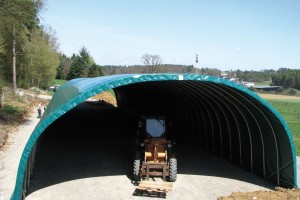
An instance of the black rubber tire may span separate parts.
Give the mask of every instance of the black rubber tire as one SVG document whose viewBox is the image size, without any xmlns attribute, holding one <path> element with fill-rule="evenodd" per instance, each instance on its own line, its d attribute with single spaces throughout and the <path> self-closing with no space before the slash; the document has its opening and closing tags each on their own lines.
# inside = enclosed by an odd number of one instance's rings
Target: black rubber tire
<svg viewBox="0 0 300 200">
<path fill-rule="evenodd" d="M 133 180 L 136 181 L 140 181 L 141 177 L 140 175 L 141 171 L 141 159 L 135 159 L 133 165 Z"/>
<path fill-rule="evenodd" d="M 169 161 L 169 181 L 171 182 L 175 182 L 177 178 L 177 159 L 175 158 L 170 158 Z"/>
</svg>

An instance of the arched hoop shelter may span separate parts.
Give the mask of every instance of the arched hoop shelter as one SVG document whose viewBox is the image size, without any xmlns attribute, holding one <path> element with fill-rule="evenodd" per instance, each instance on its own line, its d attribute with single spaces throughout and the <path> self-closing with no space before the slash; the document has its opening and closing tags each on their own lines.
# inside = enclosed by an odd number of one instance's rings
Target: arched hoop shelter
<svg viewBox="0 0 300 200">
<path fill-rule="evenodd" d="M 297 188 L 296 157 L 292 135 L 286 123 L 277 111 L 259 96 L 242 86 L 230 81 L 220 78 L 205 75 L 187 74 L 126 74 L 91 78 L 82 78 L 71 80 L 57 90 L 48 106 L 46 111 L 27 142 L 20 161 L 14 192 L 11 199 L 18 199 L 22 197 L 24 181 L 31 157 L 33 147 L 45 129 L 53 122 L 80 103 L 97 94 L 107 90 L 114 89 L 119 107 L 127 108 L 137 113 L 148 114 L 154 113 L 164 115 L 172 121 L 180 139 L 192 141 L 204 149 L 218 155 L 279 186 Z"/>
</svg>

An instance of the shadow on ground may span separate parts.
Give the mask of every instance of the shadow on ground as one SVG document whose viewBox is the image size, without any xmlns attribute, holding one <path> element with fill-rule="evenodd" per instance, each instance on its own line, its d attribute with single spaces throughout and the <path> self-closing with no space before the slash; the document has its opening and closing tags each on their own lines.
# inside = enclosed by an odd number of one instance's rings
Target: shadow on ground
<svg viewBox="0 0 300 200">
<path fill-rule="evenodd" d="M 129 185 L 131 181 L 131 153 L 133 138 L 136 132 L 137 117 L 121 109 L 113 107 L 89 103 L 83 103 L 61 117 L 45 130 L 40 140 L 33 174 L 27 195 L 45 187 L 72 180 L 94 177 L 104 176 L 127 175 Z M 272 185 L 259 179 L 251 179 L 251 173 L 241 173 L 244 171 L 230 163 L 201 150 L 197 146 L 189 144 L 181 144 L 177 146 L 178 170 L 178 174 L 186 174 L 210 176 L 223 177 L 244 181 L 266 187 L 272 188 Z"/>
</svg>

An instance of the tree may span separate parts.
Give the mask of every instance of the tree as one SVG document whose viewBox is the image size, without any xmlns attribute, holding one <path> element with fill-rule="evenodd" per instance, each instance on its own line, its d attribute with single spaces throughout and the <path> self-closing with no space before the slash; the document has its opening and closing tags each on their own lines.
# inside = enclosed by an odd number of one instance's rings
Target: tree
<svg viewBox="0 0 300 200">
<path fill-rule="evenodd" d="M 142 61 L 147 68 L 148 73 L 155 73 L 159 71 L 159 68 L 162 63 L 162 59 L 159 55 L 151 54 L 150 54 L 147 53 L 142 56 Z"/>
<path fill-rule="evenodd" d="M 5 65 L 3 67 L 4 79 L 8 76 L 12 75 L 13 88 L 16 89 L 17 85 L 17 79 L 16 81 L 17 73 L 17 67 L 16 58 L 18 53 L 21 54 L 22 49 L 22 45 L 24 41 L 23 35 L 29 35 L 32 30 L 38 27 L 38 12 L 42 9 L 43 5 L 43 0 L 8 0 L 0 0 L 0 26 L 2 33 L 2 35 L 6 45 L 5 48 L 5 53 L 6 55 L 4 61 Z M 7 66 L 13 66 L 10 68 Z"/>
<path fill-rule="evenodd" d="M 70 69 L 71 63 L 72 65 L 72 60 L 65 55 L 64 54 L 60 56 L 60 63 L 57 69 L 56 79 L 57 77 L 57 79 L 61 79 L 66 80 L 68 76 Z"/>
<path fill-rule="evenodd" d="M 124 66 L 120 66 L 106 65 L 101 68 L 105 75 L 124 74 L 143 73 L 146 71 L 145 68 L 145 66 L 138 65 Z M 169 64 L 163 64 L 159 66 L 159 72 L 162 73 L 195 73 L 196 70 L 193 65 L 187 65 Z M 218 70 L 219 72 L 217 73 L 220 73 L 220 70 Z"/>
<path fill-rule="evenodd" d="M 81 77 L 89 77 L 89 73 L 91 66 L 95 64 L 94 60 L 91 56 L 88 51 L 85 47 L 82 47 L 79 53 L 79 58 L 81 62 L 82 66 L 81 67 L 82 71 L 81 72 Z"/>
<path fill-rule="evenodd" d="M 80 51 L 79 52 L 80 57 L 83 63 L 84 64 L 88 66 L 93 66 L 91 65 L 95 64 L 94 60 L 90 54 L 89 53 L 87 49 L 85 48 L 87 47 L 82 47 Z"/>
<path fill-rule="evenodd" d="M 54 78 L 55 78 L 57 65 L 59 64 L 59 57 L 55 47 L 55 45 L 49 47 L 49 43 L 50 38 L 53 38 L 50 33 L 46 33 L 46 32 L 42 30 L 37 29 L 31 32 L 30 40 L 26 42 L 23 46 L 23 50 L 24 54 L 22 57 L 22 64 L 20 64 L 19 75 L 22 81 L 19 81 L 19 84 L 24 87 L 29 87 L 32 85 L 43 88 L 48 87 Z"/>
<path fill-rule="evenodd" d="M 95 64 L 93 64 L 90 69 L 89 72 L 88 77 L 97 77 L 102 76 L 104 75 L 102 71 L 100 66 Z"/>
<path fill-rule="evenodd" d="M 188 73 L 192 73 L 194 70 L 194 66 L 193 65 L 189 65 L 189 67 L 188 65 L 186 70 Z"/>
<path fill-rule="evenodd" d="M 295 88 L 299 90 L 300 90 L 300 71 L 295 77 Z"/>
<path fill-rule="evenodd" d="M 72 58 L 71 59 L 72 62 L 70 66 L 70 70 L 68 75 L 67 78 L 68 80 L 76 78 L 85 77 L 89 77 L 102 76 L 103 74 L 102 70 L 101 70 L 100 66 L 95 64 L 94 60 L 85 47 L 82 47 L 79 52 L 79 55 L 73 54 Z"/>
<path fill-rule="evenodd" d="M 285 78 L 284 83 L 283 83 L 285 88 L 291 88 L 295 86 L 295 77 L 293 76 L 289 76 Z"/>
<path fill-rule="evenodd" d="M 282 83 L 282 79 L 280 75 L 279 74 L 275 74 L 272 78 L 272 81 L 271 85 L 278 86 L 282 86 L 283 84 Z"/>
<path fill-rule="evenodd" d="M 295 69 L 295 70 L 290 69 L 286 68 L 280 68 L 277 72 L 272 74 L 272 85 L 281 86 L 282 86 L 285 88 L 293 88 L 300 89 L 300 70 Z"/>
<path fill-rule="evenodd" d="M 83 71 L 83 64 L 80 58 L 80 56 L 73 54 L 73 56 L 71 58 L 72 63 L 71 63 L 69 72 L 67 78 L 69 80 L 77 78 L 82 77 Z"/>
</svg>

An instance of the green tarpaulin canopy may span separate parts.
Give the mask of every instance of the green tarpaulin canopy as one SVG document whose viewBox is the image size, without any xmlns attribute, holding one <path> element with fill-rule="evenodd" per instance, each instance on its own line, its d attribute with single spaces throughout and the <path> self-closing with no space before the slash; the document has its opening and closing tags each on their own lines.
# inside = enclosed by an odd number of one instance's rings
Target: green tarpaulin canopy
<svg viewBox="0 0 300 200">
<path fill-rule="evenodd" d="M 14 192 L 11 199 L 20 199 L 22 194 L 25 171 L 33 146 L 46 128 L 52 123 L 67 112 L 89 98 L 104 91 L 114 89 L 119 107 L 125 107 L 139 113 L 159 112 L 172 119 L 176 124 L 179 132 L 184 132 L 185 136 L 197 141 L 200 147 L 218 155 L 277 185 L 285 187 L 297 187 L 296 157 L 292 135 L 286 123 L 277 111 L 263 99 L 254 93 L 240 85 L 224 79 L 205 75 L 185 74 L 124 74 L 91 78 L 82 78 L 71 80 L 58 89 L 49 104 L 46 111 L 27 142 L 20 161 Z"/>
</svg>

